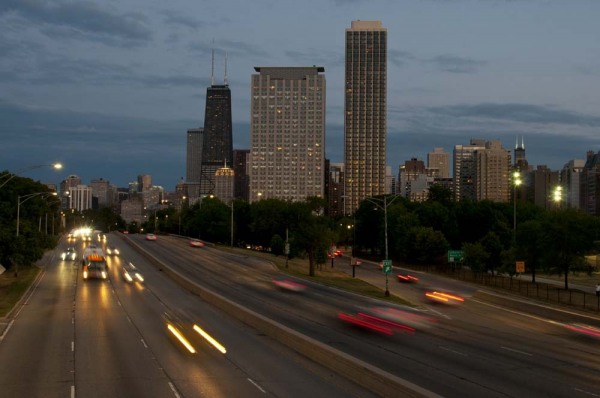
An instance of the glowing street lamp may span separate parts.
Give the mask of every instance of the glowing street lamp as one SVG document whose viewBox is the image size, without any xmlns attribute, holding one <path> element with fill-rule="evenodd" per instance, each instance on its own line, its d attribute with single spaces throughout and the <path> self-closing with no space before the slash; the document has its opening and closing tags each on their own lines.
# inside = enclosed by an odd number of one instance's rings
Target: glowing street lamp
<svg viewBox="0 0 600 398">
<path fill-rule="evenodd" d="M 512 175 L 513 179 L 513 195 L 514 193 L 513 202 L 514 206 L 513 213 L 513 229 L 516 239 L 516 215 L 517 207 L 516 209 L 517 197 L 516 199 L 517 188 L 521 185 L 523 181 L 521 179 L 520 171 L 516 170 L 517 171 L 514 171 Z"/>
<path fill-rule="evenodd" d="M 55 170 L 59 170 L 63 167 L 61 163 L 54 163 L 52 164 L 46 164 L 29 166 L 25 168 L 20 169 L 13 173 L 6 173 L 0 176 L 0 181 L 4 181 L 0 184 L 0 188 L 1 188 L 8 183 L 8 182 L 21 173 L 27 171 L 34 169 L 46 167 L 51 167 L 55 169 Z"/>
<path fill-rule="evenodd" d="M 552 195 L 552 199 L 556 205 L 558 207 L 559 207 L 562 200 L 562 188 L 561 186 L 557 186 L 553 191 Z"/>
</svg>

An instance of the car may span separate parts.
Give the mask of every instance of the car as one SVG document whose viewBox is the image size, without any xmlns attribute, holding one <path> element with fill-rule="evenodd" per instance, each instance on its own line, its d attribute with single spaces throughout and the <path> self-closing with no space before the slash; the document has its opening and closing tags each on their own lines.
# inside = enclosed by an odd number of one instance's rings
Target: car
<svg viewBox="0 0 600 398">
<path fill-rule="evenodd" d="M 106 253 L 109 255 L 118 256 L 120 253 L 119 249 L 114 246 L 108 246 L 106 249 Z"/>
<path fill-rule="evenodd" d="M 73 261 L 77 258 L 75 250 L 73 247 L 67 247 L 65 251 L 62 252 L 61 257 L 62 260 L 69 260 Z"/>
<path fill-rule="evenodd" d="M 397 278 L 399 282 L 408 283 L 417 283 L 419 280 L 419 278 L 407 273 L 400 273 L 402 274 L 397 274 Z"/>
<path fill-rule="evenodd" d="M 193 247 L 204 247 L 205 245 L 205 243 L 197 239 L 193 239 L 189 241 L 189 245 Z"/>
<path fill-rule="evenodd" d="M 337 257 L 341 257 L 343 256 L 343 252 L 342 251 L 338 249 L 339 250 L 335 250 L 334 252 L 334 256 Z"/>
<path fill-rule="evenodd" d="M 452 291 L 446 289 L 434 288 L 427 288 L 425 291 L 425 298 L 431 302 L 436 303 L 451 305 L 455 305 L 463 303 L 466 300 L 462 296 Z"/>
<path fill-rule="evenodd" d="M 147 235 L 146 233 L 145 239 L 151 241 L 155 241 L 157 240 L 157 236 L 156 235 L 152 233 L 148 233 Z"/>
<path fill-rule="evenodd" d="M 292 280 L 284 279 L 273 279 L 272 282 L 278 287 L 284 290 L 295 292 L 302 292 L 307 289 L 306 288 L 307 286 L 301 283 Z"/>
</svg>

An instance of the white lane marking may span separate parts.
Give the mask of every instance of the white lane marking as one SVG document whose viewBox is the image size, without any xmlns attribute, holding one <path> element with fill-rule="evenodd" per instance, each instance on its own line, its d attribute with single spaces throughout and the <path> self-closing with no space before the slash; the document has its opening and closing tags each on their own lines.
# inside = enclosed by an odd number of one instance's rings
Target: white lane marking
<svg viewBox="0 0 600 398">
<path fill-rule="evenodd" d="M 147 344 L 145 343 L 144 339 L 141 339 L 141 341 L 144 347 L 147 348 L 148 348 Z"/>
<path fill-rule="evenodd" d="M 259 385 L 251 379 L 249 378 L 246 379 L 251 383 L 258 389 L 263 393 L 266 393 L 266 391 Z"/>
<path fill-rule="evenodd" d="M 547 319 L 537 316 L 510 309 L 482 301 L 475 299 L 470 300 L 474 301 L 480 304 L 492 307 L 501 310 L 514 314 L 519 315 L 555 325 L 564 326 L 565 324 L 563 323 Z"/>
<path fill-rule="evenodd" d="M 451 349 L 447 347 L 441 346 L 438 347 L 440 348 L 453 353 L 467 357 L 468 355 L 464 353 Z"/>
<path fill-rule="evenodd" d="M 73 353 L 75 349 L 75 344 L 73 340 L 71 343 L 71 348 Z"/>
<path fill-rule="evenodd" d="M 528 356 L 533 356 L 533 354 L 522 351 L 515 349 L 514 349 L 507 347 L 501 346 L 502 349 L 513 352 Z"/>
<path fill-rule="evenodd" d="M 71 387 L 71 398 L 75 398 L 75 387 L 73 384 Z"/>
<path fill-rule="evenodd" d="M 423 306 L 428 309 L 427 310 L 436 314 L 441 317 L 443 317 L 447 319 L 452 319 L 451 317 L 436 310 L 429 306 Z"/>
<path fill-rule="evenodd" d="M 168 383 L 171 389 L 172 390 L 175 397 L 180 398 L 180 396 L 177 391 L 175 387 L 172 382 L 170 382 Z"/>
<path fill-rule="evenodd" d="M 0 337 L 0 342 L 3 341 L 3 340 L 12 326 L 14 322 L 14 319 L 12 319 L 9 323 L 8 325 L 1 336 Z"/>
<path fill-rule="evenodd" d="M 584 394 L 596 397 L 600 396 L 600 395 L 597 394 L 592 392 L 581 389 L 575 387 L 574 390 L 578 392 L 584 393 Z"/>
</svg>

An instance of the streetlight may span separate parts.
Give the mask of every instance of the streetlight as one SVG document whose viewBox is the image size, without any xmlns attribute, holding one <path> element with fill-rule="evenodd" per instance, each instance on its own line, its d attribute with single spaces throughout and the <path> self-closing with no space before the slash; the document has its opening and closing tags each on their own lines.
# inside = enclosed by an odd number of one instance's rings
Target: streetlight
<svg viewBox="0 0 600 398">
<path fill-rule="evenodd" d="M 374 204 L 379 208 L 384 210 L 384 226 L 385 248 L 385 256 L 384 263 L 389 262 L 388 243 L 388 236 L 387 213 L 387 207 L 397 198 L 402 195 L 392 195 L 393 197 L 389 202 L 387 199 L 389 195 L 384 195 L 383 199 L 374 197 L 366 198 L 364 199 Z M 385 296 L 387 297 L 390 295 L 388 287 L 388 272 L 385 272 L 385 265 L 384 268 L 384 272 L 386 280 L 386 285 Z"/>
<path fill-rule="evenodd" d="M 230 222 L 231 226 L 230 235 L 230 247 L 233 247 L 234 233 L 234 202 L 232 198 L 230 205 L 231 209 L 231 218 Z"/>
<path fill-rule="evenodd" d="M 562 200 L 562 188 L 561 186 L 557 186 L 554 190 L 552 195 L 552 199 L 557 207 L 560 207 L 560 204 Z"/>
<path fill-rule="evenodd" d="M 179 210 L 178 223 L 178 234 L 181 235 L 181 215 L 183 207 L 184 202 L 186 198 L 185 194 L 184 196 L 181 197 L 180 202 Z"/>
<path fill-rule="evenodd" d="M 514 207 L 513 212 L 513 227 L 514 239 L 516 239 L 516 207 L 517 199 L 516 197 L 517 193 L 517 189 L 522 183 L 520 172 L 520 171 L 517 170 L 513 172 L 513 187 L 514 185 L 513 191 L 514 195 L 513 200 Z"/>
<path fill-rule="evenodd" d="M 17 206 L 17 213 L 16 230 L 16 234 L 17 238 L 19 236 L 20 228 L 20 208 L 21 204 L 34 197 L 42 195 L 51 195 L 55 196 L 58 194 L 55 192 L 36 192 L 38 193 L 34 193 L 25 195 L 18 195 Z"/>
<path fill-rule="evenodd" d="M 45 167 L 51 167 L 57 170 L 59 170 L 63 167 L 61 163 L 54 163 L 52 164 L 46 164 L 29 166 L 25 168 L 17 170 L 16 172 L 12 173 L 5 173 L 4 175 L 0 176 L 0 181 L 5 180 L 0 184 L 0 188 L 1 188 L 20 173 L 34 169 Z"/>
</svg>

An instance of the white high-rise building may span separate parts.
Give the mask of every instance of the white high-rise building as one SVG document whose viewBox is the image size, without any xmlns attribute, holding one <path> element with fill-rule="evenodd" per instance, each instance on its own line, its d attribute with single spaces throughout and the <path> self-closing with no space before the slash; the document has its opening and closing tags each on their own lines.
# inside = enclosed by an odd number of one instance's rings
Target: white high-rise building
<svg viewBox="0 0 600 398">
<path fill-rule="evenodd" d="M 255 67 L 257 74 L 252 74 L 251 85 L 251 105 L 250 142 L 251 146 L 249 174 L 250 180 L 250 202 L 268 198 L 278 198 L 286 200 L 301 201 L 311 196 L 324 197 L 324 176 L 326 87 L 323 67 L 312 67 Z"/>
<path fill-rule="evenodd" d="M 344 146 L 345 182 L 344 187 L 345 202 L 344 214 L 351 214 L 364 198 L 386 194 L 386 144 L 387 122 L 387 29 L 383 28 L 381 21 L 351 21 L 351 27 L 345 32 L 345 91 Z"/>
</svg>

